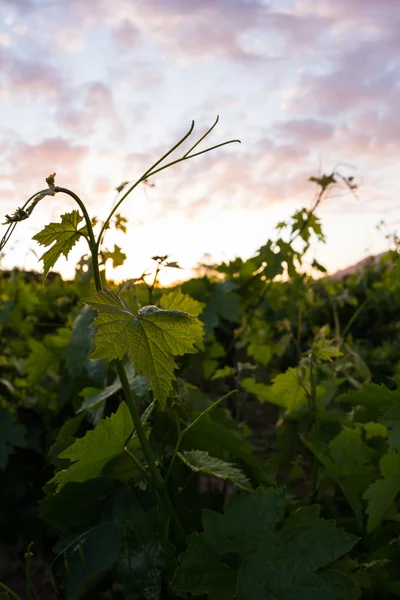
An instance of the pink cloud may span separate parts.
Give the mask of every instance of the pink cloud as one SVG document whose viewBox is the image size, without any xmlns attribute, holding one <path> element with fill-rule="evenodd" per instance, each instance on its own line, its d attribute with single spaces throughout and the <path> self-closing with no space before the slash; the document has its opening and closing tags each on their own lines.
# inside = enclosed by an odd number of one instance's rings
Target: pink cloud
<svg viewBox="0 0 400 600">
<path fill-rule="evenodd" d="M 26 59 L 24 60 L 18 58 L 9 51 L 3 53 L 0 65 L 0 71 L 2 72 L 3 82 L 0 92 L 0 96 L 7 97 L 19 95 L 26 101 L 31 101 L 39 97 L 44 99 L 57 101 L 66 100 L 67 94 L 63 79 L 58 73 L 56 69 L 44 62 Z"/>
</svg>

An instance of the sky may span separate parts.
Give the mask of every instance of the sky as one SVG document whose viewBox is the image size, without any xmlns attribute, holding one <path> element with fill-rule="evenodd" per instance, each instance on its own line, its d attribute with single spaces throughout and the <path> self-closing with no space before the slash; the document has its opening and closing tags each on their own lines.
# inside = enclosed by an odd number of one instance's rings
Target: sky
<svg viewBox="0 0 400 600">
<path fill-rule="evenodd" d="M 163 284 L 191 276 L 193 268 L 201 261 L 226 261 L 238 256 L 250 257 L 273 235 L 276 224 L 313 201 L 315 187 L 307 178 L 336 170 L 354 177 L 359 186 L 357 197 L 339 190 L 321 204 L 318 212 L 328 241 L 310 250 L 331 273 L 387 248 L 387 242 L 376 227 L 383 218 L 391 231 L 397 228 L 400 217 L 398 194 L 400 129 L 398 110 L 400 103 L 400 1 L 389 0 L 112 0 L 0 0 L 0 216 L 13 211 L 35 192 L 46 187 L 45 178 L 56 171 L 56 183 L 77 193 L 87 205 L 90 215 L 104 220 L 115 201 L 115 188 L 125 180 L 134 181 L 187 131 L 194 118 L 193 144 L 219 116 L 219 123 L 208 139 L 210 146 L 233 138 L 242 140 L 153 176 L 154 188 L 141 184 L 119 210 L 129 220 L 128 233 L 108 231 L 104 244 L 109 250 L 117 243 L 129 257 L 124 265 L 107 274 L 116 280 L 138 277 L 152 264 L 150 256 L 169 254 L 184 270 L 168 269 L 162 277 Z M 2 268 L 41 269 L 38 260 L 44 249 L 30 239 L 47 223 L 76 208 L 70 199 L 60 194 L 42 200 L 28 220 L 18 225 L 1 261 Z M 70 253 L 70 260 L 61 259 L 55 267 L 66 277 L 73 277 L 76 260 L 87 251 L 84 240 Z"/>
</svg>

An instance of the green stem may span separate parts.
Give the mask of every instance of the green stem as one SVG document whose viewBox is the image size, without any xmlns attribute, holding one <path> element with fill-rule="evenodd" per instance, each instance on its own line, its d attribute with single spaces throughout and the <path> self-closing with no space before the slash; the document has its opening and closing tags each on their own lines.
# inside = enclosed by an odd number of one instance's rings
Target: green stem
<svg viewBox="0 0 400 600">
<path fill-rule="evenodd" d="M 191 423 L 182 431 L 179 433 L 178 437 L 171 460 L 170 464 L 164 479 L 164 484 L 166 485 L 171 473 L 172 469 L 174 463 L 181 444 L 184 437 L 193 426 L 201 419 L 210 412 L 217 406 L 233 394 L 237 392 L 237 390 L 233 390 L 215 402 L 205 410 Z"/>
<path fill-rule="evenodd" d="M 311 407 L 313 416 L 314 424 L 318 427 L 319 420 L 318 416 L 317 397 L 316 399 L 317 391 L 316 392 L 317 385 L 316 376 L 314 366 L 314 357 L 315 356 L 311 355 L 310 360 L 309 373 L 310 371 L 310 395 Z M 319 463 L 318 459 L 314 456 L 313 468 L 312 475 L 312 497 L 315 498 L 316 496 L 318 485 L 318 477 Z"/>
<path fill-rule="evenodd" d="M 89 238 L 88 243 L 90 250 L 92 258 L 93 270 L 95 281 L 96 289 L 100 292 L 102 288 L 98 258 L 98 251 L 99 249 L 95 239 L 92 226 L 90 217 L 84 204 L 77 194 L 66 188 L 55 186 L 55 192 L 60 192 L 70 196 L 77 203 L 81 210 L 85 221 L 88 232 L 88 236 Z"/>
<path fill-rule="evenodd" d="M 179 158 L 160 167 L 158 166 L 181 145 L 191 134 L 194 128 L 194 120 L 186 134 L 170 149 L 145 172 L 128 190 L 121 198 L 113 208 L 101 229 L 97 242 L 99 244 L 102 238 L 103 234 L 109 223 L 112 217 L 121 204 L 126 198 L 139 184 L 145 180 L 147 180 L 155 174 L 172 166 L 226 145 L 232 143 L 241 143 L 240 140 L 230 140 L 216 145 L 191 155 L 190 153 L 214 128 L 218 121 L 218 116 L 214 124 L 192 147 L 189 151 Z"/>
<path fill-rule="evenodd" d="M 343 330 L 342 335 L 342 340 L 344 341 L 346 336 L 350 329 L 353 324 L 358 317 L 371 300 L 370 296 L 366 298 L 366 299 L 362 304 L 358 306 L 357 310 L 356 310 Z"/>
<path fill-rule="evenodd" d="M 20 596 L 14 592 L 7 586 L 4 584 L 0 582 L 0 588 L 4 589 L 6 592 L 16 600 L 22 600 Z"/>
<path fill-rule="evenodd" d="M 152 481 L 156 489 L 158 496 L 166 514 L 172 521 L 179 536 L 180 540 L 182 546 L 186 547 L 186 536 L 184 530 L 170 498 L 163 478 L 157 466 L 139 414 L 134 396 L 129 384 L 124 367 L 120 361 L 116 361 L 118 376 L 119 376 L 127 404 L 130 411 L 135 428 L 145 456 L 147 461 Z"/>
</svg>

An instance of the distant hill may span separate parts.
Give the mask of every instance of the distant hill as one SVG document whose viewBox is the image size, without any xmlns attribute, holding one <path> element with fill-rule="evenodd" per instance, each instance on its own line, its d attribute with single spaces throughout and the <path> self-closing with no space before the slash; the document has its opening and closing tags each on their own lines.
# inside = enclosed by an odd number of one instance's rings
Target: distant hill
<svg viewBox="0 0 400 600">
<path fill-rule="evenodd" d="M 388 253 L 384 252 L 379 254 L 369 256 L 353 265 L 343 269 L 339 270 L 329 277 L 337 280 L 352 274 L 362 271 L 366 267 L 375 265 Z"/>
</svg>

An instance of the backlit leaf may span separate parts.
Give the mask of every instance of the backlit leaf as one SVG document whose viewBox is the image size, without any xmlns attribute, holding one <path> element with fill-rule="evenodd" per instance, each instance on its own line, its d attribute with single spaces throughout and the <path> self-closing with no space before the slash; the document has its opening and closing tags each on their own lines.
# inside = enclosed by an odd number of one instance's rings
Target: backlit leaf
<svg viewBox="0 0 400 600">
<path fill-rule="evenodd" d="M 166 399 L 172 389 L 172 382 L 175 378 L 174 373 L 175 363 L 173 357 L 179 355 L 196 352 L 194 347 L 195 337 L 193 330 L 193 317 L 186 313 L 173 310 L 165 310 L 152 306 L 143 307 L 137 314 L 133 314 L 125 305 L 115 292 L 107 290 L 102 292 L 98 292 L 84 302 L 94 308 L 99 313 L 92 326 L 97 329 L 94 342 L 95 348 L 90 358 L 112 360 L 121 359 L 127 354 L 137 371 L 143 373 L 149 380 L 156 397 L 162 407 L 165 407 Z"/>
<path fill-rule="evenodd" d="M 59 491 L 67 482 L 83 482 L 99 476 L 104 466 L 115 457 L 122 452 L 129 437 L 133 432 L 133 422 L 127 405 L 122 401 L 117 411 L 110 417 L 100 420 L 95 429 L 88 431 L 83 438 L 79 438 L 58 456 L 62 459 L 69 459 L 72 463 L 69 468 L 58 472 L 51 481 L 57 482 Z"/>
<path fill-rule="evenodd" d="M 33 237 L 41 246 L 51 246 L 51 248 L 45 252 L 41 258 L 44 264 L 44 277 L 45 279 L 49 271 L 55 264 L 58 259 L 62 254 L 67 258 L 69 253 L 81 236 L 87 234 L 87 230 L 86 226 L 78 229 L 78 227 L 83 218 L 76 209 L 70 213 L 66 213 L 61 216 L 61 223 L 51 223 Z"/>
</svg>

